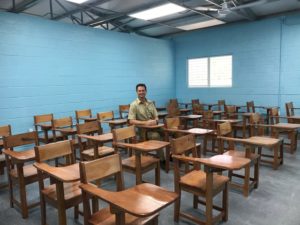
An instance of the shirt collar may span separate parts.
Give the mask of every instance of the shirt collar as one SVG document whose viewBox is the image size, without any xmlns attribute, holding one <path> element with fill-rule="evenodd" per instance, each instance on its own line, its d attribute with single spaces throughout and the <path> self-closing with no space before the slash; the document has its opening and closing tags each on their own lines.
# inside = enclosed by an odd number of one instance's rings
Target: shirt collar
<svg viewBox="0 0 300 225">
<path fill-rule="evenodd" d="M 142 104 L 142 102 L 138 97 L 137 100 L 136 100 L 138 104 Z M 148 103 L 148 101 L 146 97 L 145 99 L 145 103 Z"/>
</svg>

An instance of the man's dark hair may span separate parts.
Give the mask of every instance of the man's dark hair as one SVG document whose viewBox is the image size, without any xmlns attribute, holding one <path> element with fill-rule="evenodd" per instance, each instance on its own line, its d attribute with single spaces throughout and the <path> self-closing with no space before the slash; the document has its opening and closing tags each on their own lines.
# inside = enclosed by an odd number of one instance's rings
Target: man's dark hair
<svg viewBox="0 0 300 225">
<path fill-rule="evenodd" d="M 140 83 L 136 85 L 136 92 L 138 89 L 138 87 L 144 87 L 147 92 L 147 88 L 145 84 L 144 83 Z"/>
</svg>

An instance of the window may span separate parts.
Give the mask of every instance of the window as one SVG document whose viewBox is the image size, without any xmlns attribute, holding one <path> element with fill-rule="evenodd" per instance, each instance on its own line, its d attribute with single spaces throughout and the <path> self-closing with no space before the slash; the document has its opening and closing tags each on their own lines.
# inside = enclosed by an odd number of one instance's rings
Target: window
<svg viewBox="0 0 300 225">
<path fill-rule="evenodd" d="M 201 87 L 232 87 L 232 55 L 224 55 L 226 56 L 208 57 L 204 58 L 188 59 L 188 88 Z"/>
</svg>

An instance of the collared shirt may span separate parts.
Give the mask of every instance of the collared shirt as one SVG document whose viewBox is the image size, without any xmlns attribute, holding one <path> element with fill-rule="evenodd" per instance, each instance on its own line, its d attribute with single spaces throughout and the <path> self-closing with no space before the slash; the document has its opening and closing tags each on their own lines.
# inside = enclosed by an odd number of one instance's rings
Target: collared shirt
<svg viewBox="0 0 300 225">
<path fill-rule="evenodd" d="M 158 118 L 158 114 L 155 106 L 153 102 L 149 100 L 146 99 L 145 102 L 140 101 L 138 98 L 137 99 L 133 101 L 130 105 L 129 113 L 128 115 L 128 119 L 139 120 L 143 121 L 152 120 Z"/>
</svg>

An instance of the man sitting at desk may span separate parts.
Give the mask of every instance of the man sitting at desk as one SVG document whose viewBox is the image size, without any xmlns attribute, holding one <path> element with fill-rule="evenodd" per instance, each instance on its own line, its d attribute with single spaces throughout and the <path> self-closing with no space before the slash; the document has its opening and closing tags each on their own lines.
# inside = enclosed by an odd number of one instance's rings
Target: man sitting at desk
<svg viewBox="0 0 300 225">
<path fill-rule="evenodd" d="M 145 84 L 141 83 L 140 83 L 136 85 L 136 90 L 138 98 L 131 103 L 130 106 L 128 117 L 129 121 L 130 124 L 135 125 L 157 125 L 159 120 L 158 118 L 158 114 L 155 106 L 154 103 L 146 98 L 147 88 Z M 144 133 L 140 133 L 141 139 L 144 140 L 148 139 L 153 140 L 160 140 L 161 138 L 160 132 L 161 133 L 162 133 L 159 129 L 158 130 L 154 130 L 148 131 Z M 163 159 L 163 155 L 164 154 L 160 155 L 161 160 Z"/>
</svg>

